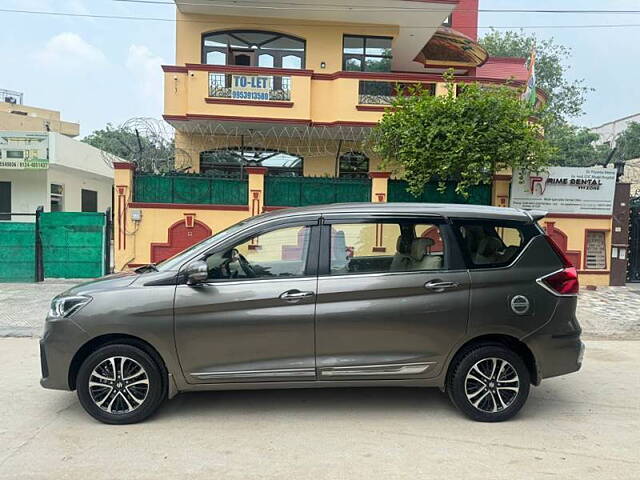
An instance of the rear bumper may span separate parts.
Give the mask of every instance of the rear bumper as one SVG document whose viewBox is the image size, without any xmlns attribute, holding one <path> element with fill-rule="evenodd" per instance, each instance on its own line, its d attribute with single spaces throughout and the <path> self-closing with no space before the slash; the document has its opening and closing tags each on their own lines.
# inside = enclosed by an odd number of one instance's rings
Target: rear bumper
<svg viewBox="0 0 640 480">
<path fill-rule="evenodd" d="M 41 386 L 49 389 L 70 390 L 69 379 L 69 372 L 74 355 L 88 339 L 87 334 L 75 323 L 67 319 L 46 322 L 44 334 L 39 344 L 42 375 L 40 382 Z"/>
<path fill-rule="evenodd" d="M 549 378 L 576 372 L 581 369 L 585 350 L 585 346 L 580 337 L 580 333 L 568 335 L 543 335 L 532 338 L 526 342 L 533 353 L 535 357 L 539 380 Z"/>
</svg>

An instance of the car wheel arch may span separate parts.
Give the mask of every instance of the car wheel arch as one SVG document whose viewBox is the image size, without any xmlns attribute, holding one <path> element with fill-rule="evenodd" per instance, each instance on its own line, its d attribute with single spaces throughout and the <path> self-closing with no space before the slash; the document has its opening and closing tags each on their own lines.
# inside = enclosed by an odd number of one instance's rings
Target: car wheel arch
<svg viewBox="0 0 640 480">
<path fill-rule="evenodd" d="M 76 380 L 80 367 L 86 358 L 92 353 L 102 347 L 114 344 L 122 344 L 131 345 L 139 348 L 146 352 L 156 363 L 163 373 L 162 377 L 164 383 L 163 388 L 167 388 L 167 375 L 168 369 L 165 361 L 156 348 L 147 341 L 139 337 L 133 335 L 120 333 L 112 333 L 97 336 L 91 339 L 81 346 L 74 355 L 69 367 L 68 378 L 69 390 L 76 390 Z"/>
<path fill-rule="evenodd" d="M 452 369 L 451 367 L 456 364 L 458 359 L 469 351 L 482 346 L 495 344 L 509 348 L 521 357 L 529 372 L 532 384 L 536 386 L 540 384 L 540 376 L 537 369 L 537 363 L 534 355 L 530 348 L 516 337 L 506 334 L 482 334 L 469 339 L 456 348 L 445 366 L 445 375 L 443 375 L 444 385 L 448 384 L 448 379 Z"/>
</svg>

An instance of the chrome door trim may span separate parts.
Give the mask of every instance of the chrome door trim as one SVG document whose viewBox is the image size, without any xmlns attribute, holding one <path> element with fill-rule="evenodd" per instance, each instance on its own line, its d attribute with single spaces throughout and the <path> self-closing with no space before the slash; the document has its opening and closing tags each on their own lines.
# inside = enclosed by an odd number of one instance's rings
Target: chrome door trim
<svg viewBox="0 0 640 480">
<path fill-rule="evenodd" d="M 364 365 L 354 366 L 320 367 L 319 371 L 321 377 L 355 376 L 374 376 L 397 375 L 415 375 L 423 373 L 428 370 L 431 366 L 436 364 L 436 362 L 417 362 L 415 363 L 387 364 Z"/>
<path fill-rule="evenodd" d="M 468 273 L 468 269 L 444 270 L 441 269 L 437 270 L 426 270 L 404 271 L 384 272 L 362 273 L 343 274 L 337 275 L 325 274 L 318 277 L 320 280 L 333 279 L 358 278 L 380 277 L 395 276 L 413 276 L 430 274 L 435 276 L 448 274 L 463 273 Z"/>
<path fill-rule="evenodd" d="M 256 378 L 277 377 L 316 377 L 315 369 L 311 368 L 298 368 L 296 369 L 284 369 L 262 370 L 248 370 L 232 371 L 210 372 L 205 372 L 189 373 L 190 376 L 200 380 L 214 380 L 218 379 L 222 380 L 233 379 Z"/>
</svg>

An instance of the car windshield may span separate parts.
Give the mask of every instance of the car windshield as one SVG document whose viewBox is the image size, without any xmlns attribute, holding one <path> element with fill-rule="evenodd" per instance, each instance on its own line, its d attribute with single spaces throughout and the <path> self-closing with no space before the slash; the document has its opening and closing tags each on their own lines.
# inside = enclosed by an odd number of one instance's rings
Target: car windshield
<svg viewBox="0 0 640 480">
<path fill-rule="evenodd" d="M 231 226 L 175 255 L 155 265 L 158 271 L 170 271 L 179 269 L 186 260 L 196 251 L 208 244 L 213 244 L 218 242 L 240 230 L 242 230 L 250 222 L 246 220 Z"/>
</svg>

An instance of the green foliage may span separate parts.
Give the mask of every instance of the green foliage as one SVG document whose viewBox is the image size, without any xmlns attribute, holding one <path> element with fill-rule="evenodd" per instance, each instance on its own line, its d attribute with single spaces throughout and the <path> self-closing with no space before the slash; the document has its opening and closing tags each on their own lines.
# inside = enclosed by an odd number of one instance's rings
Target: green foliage
<svg viewBox="0 0 640 480">
<path fill-rule="evenodd" d="M 479 40 L 482 45 L 492 56 L 520 57 L 529 59 L 534 45 L 536 49 L 536 70 L 538 86 L 546 92 L 549 99 L 546 110 L 556 123 L 565 121 L 569 118 L 580 116 L 584 113 L 582 109 L 586 99 L 586 95 L 594 89 L 587 87 L 583 79 L 571 81 L 567 80 L 566 75 L 569 68 L 565 62 L 571 57 L 571 49 L 556 43 L 553 38 L 546 40 L 538 40 L 534 34 L 528 35 L 522 32 L 509 31 L 500 32 L 493 29 Z"/>
<path fill-rule="evenodd" d="M 640 158 L 640 123 L 635 122 L 631 122 L 624 132 L 619 135 L 616 140 L 616 146 L 617 148 L 615 156 L 616 159 L 627 160 Z"/>
<path fill-rule="evenodd" d="M 554 165 L 565 166 L 585 167 L 603 163 L 607 158 L 610 152 L 609 146 L 603 145 L 596 145 L 595 142 L 599 138 L 597 134 L 593 133 L 586 129 L 581 128 L 567 123 L 553 124 L 545 133 L 545 137 L 554 150 L 551 161 Z"/>
<path fill-rule="evenodd" d="M 418 87 L 413 87 L 412 96 L 398 96 L 391 109 L 387 111 L 373 133 L 376 150 L 383 156 L 385 165 L 403 170 L 411 192 L 417 197 L 429 181 L 439 181 L 441 192 L 445 189 L 447 180 L 457 180 L 456 192 L 466 197 L 471 186 L 490 182 L 494 173 L 506 168 L 541 171 L 550 164 L 552 149 L 541 136 L 540 127 L 529 120 L 535 112 L 520 100 L 519 92 L 507 87 L 483 88 L 476 84 L 461 85 L 459 96 L 454 95 L 455 86 L 449 76 L 447 85 L 449 94 L 442 96 L 433 96 Z"/>
<path fill-rule="evenodd" d="M 172 171 L 175 157 L 175 149 L 174 142 L 147 129 L 140 130 L 132 127 L 115 127 L 109 122 L 104 129 L 97 130 L 85 137 L 82 141 L 104 151 L 108 154 L 117 157 L 111 160 L 123 159 L 135 163 L 140 171 L 155 172 L 155 173 Z"/>
</svg>

